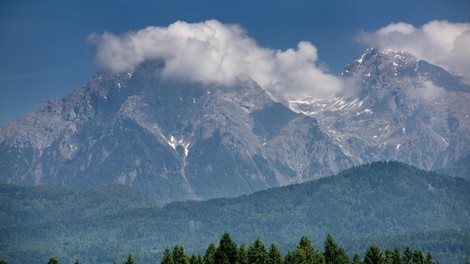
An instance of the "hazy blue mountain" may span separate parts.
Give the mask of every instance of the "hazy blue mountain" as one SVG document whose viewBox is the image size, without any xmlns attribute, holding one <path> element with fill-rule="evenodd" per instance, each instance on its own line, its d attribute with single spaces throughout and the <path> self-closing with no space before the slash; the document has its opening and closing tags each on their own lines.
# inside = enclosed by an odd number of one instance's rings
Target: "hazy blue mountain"
<svg viewBox="0 0 470 264">
<path fill-rule="evenodd" d="M 108 263 L 115 259 L 124 259 L 130 252 L 139 260 L 147 262 L 158 262 L 165 247 L 182 244 L 188 253 L 201 253 L 210 241 L 217 242 L 223 232 L 228 231 L 238 243 L 249 243 L 258 237 L 262 238 L 266 243 L 275 242 L 283 251 L 294 248 L 301 236 L 309 236 L 317 248 L 321 247 L 326 235 L 330 232 L 351 256 L 356 252 L 362 252 L 372 243 L 389 248 L 398 247 L 402 249 L 407 245 L 431 252 L 434 258 L 443 263 L 461 263 L 470 256 L 470 182 L 465 179 L 441 175 L 425 171 L 397 162 L 379 162 L 352 168 L 337 175 L 297 185 L 275 188 L 232 199 L 218 199 L 202 202 L 193 201 L 172 203 L 162 207 L 134 208 L 103 216 L 95 215 L 80 215 L 72 220 L 66 215 L 57 217 L 56 221 L 43 223 L 37 209 L 30 209 L 31 215 L 38 214 L 37 223 L 13 227 L 2 227 L 0 234 L 0 258 L 8 259 L 12 263 L 43 263 L 53 255 L 68 263 L 78 258 L 82 263 Z M 59 198 L 57 209 L 50 208 L 49 216 L 57 212 L 71 212 L 67 207 L 74 208 L 70 203 L 63 204 Z M 21 195 L 16 202 L 22 204 L 42 204 L 39 199 Z M 96 204 L 99 209 L 114 199 L 116 193 L 107 192 L 107 198 Z M 15 193 L 10 189 L 15 187 L 7 186 L 1 189 L 7 193 Z M 15 215 L 15 206 L 8 211 Z M 25 207 L 17 209 L 25 214 Z M 71 193 L 79 196 L 79 191 Z"/>
<path fill-rule="evenodd" d="M 163 80 L 159 76 L 163 64 L 157 61 L 144 62 L 132 72 L 121 74 L 99 73 L 85 86 L 77 89 L 60 100 L 50 101 L 27 115 L 0 128 L 0 182 L 24 185 L 57 184 L 79 189 L 115 184 L 129 185 L 163 204 L 173 201 L 200 200 L 221 197 L 232 197 L 278 186 L 283 186 L 331 175 L 352 166 L 379 160 L 399 160 L 423 169 L 436 170 L 463 177 L 470 176 L 470 111 L 469 107 L 470 89 L 457 77 L 408 53 L 390 50 L 368 49 L 365 53 L 346 66 L 343 75 L 351 84 L 351 90 L 332 98 L 291 101 L 287 106 L 275 101 L 252 80 L 241 79 L 230 85 L 211 85 Z"/>
</svg>

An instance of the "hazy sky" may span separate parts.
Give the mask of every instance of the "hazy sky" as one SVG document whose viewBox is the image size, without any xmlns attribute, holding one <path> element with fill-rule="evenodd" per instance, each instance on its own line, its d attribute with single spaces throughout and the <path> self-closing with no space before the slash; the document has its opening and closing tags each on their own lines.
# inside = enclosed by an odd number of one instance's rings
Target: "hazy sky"
<svg viewBox="0 0 470 264">
<path fill-rule="evenodd" d="M 457 23 L 470 23 L 470 0 L 449 0 L 445 1 L 423 0 L 419 1 L 407 0 L 379 1 L 363 0 L 279 1 L 245 1 L 241 0 L 225 1 L 140 1 L 136 0 L 50 1 L 40 1 L 2 0 L 0 7 L 0 125 L 25 114 L 49 99 L 61 97 L 75 88 L 86 83 L 98 69 L 95 59 L 98 45 L 87 40 L 92 32 L 101 37 L 105 31 L 121 37 L 125 33 L 131 34 L 149 26 L 165 28 L 179 20 L 196 24 L 213 18 L 223 25 L 238 24 L 253 42 L 256 49 L 280 50 L 297 49 L 299 42 L 306 41 L 316 48 L 315 64 L 326 76 L 338 74 L 344 65 L 362 52 L 368 45 L 389 42 L 399 47 L 404 43 L 424 56 L 432 56 L 425 51 L 432 49 L 437 53 L 442 54 L 436 45 L 423 49 L 393 35 L 383 35 L 391 30 L 408 34 L 419 40 L 424 33 L 423 25 L 430 25 L 445 31 L 460 32 L 466 28 Z M 429 23 L 435 20 L 448 21 L 450 25 L 434 25 Z M 469 60 L 456 61 L 456 69 Z M 435 58 L 445 64 L 448 58 Z M 463 54 L 468 51 L 463 44 Z M 365 42 L 356 40 L 365 37 Z"/>
</svg>

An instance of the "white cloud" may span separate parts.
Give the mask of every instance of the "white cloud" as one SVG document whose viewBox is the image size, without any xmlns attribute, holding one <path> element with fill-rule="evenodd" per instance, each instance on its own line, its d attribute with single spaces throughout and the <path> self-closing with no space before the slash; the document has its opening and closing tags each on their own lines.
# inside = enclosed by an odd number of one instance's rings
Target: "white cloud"
<svg viewBox="0 0 470 264">
<path fill-rule="evenodd" d="M 317 64 L 317 49 L 309 42 L 301 41 L 296 48 L 283 51 L 259 47 L 254 39 L 250 38 L 240 26 L 223 24 L 215 20 L 209 20 L 204 22 L 191 24 L 179 21 L 174 23 L 167 27 L 149 27 L 135 32 L 131 32 L 118 36 L 111 33 L 89 35 L 89 41 L 97 45 L 96 61 L 100 67 L 116 72 L 130 71 L 142 62 L 151 59 L 160 59 L 165 61 L 165 66 L 162 72 L 163 78 L 177 78 L 195 82 L 231 84 L 238 78 L 250 77 L 279 100 L 286 100 L 307 97 L 323 97 L 333 95 L 341 90 L 341 83 L 340 79 L 323 71 Z"/>
<path fill-rule="evenodd" d="M 358 38 L 361 41 L 370 45 L 400 50 L 405 50 L 414 54 L 419 58 L 440 66 L 454 73 L 470 79 L 470 23 L 454 23 L 446 21 L 432 21 L 418 28 L 406 23 L 393 23 L 374 32 L 361 33 Z"/>
<path fill-rule="evenodd" d="M 441 87 L 434 84 L 433 82 L 427 80 L 415 86 L 415 89 L 411 89 L 409 92 L 412 97 L 422 99 L 428 102 L 435 100 L 436 98 L 440 98 L 446 94 L 445 89 Z"/>
</svg>

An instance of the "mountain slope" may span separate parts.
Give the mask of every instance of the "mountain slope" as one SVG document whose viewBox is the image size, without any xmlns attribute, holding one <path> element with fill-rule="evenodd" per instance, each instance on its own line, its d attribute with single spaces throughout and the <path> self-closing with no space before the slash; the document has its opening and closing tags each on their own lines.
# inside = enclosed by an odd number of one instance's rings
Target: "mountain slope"
<svg viewBox="0 0 470 264">
<path fill-rule="evenodd" d="M 233 199 L 219 199 L 202 202 L 183 202 L 173 203 L 161 208 L 134 209 L 99 218 L 86 218 L 19 227 L 2 228 L 0 239 L 0 257 L 8 256 L 12 263 L 21 259 L 33 262 L 55 255 L 67 261 L 78 258 L 83 261 L 100 263 L 122 258 L 131 251 L 137 258 L 147 261 L 158 259 L 166 245 L 184 244 L 189 252 L 200 252 L 211 241 L 215 241 L 227 230 L 237 241 L 248 242 L 259 237 L 268 242 L 275 242 L 283 249 L 293 248 L 302 235 L 309 236 L 319 248 L 327 233 L 331 233 L 350 255 L 367 247 L 370 243 L 402 248 L 408 244 L 432 253 L 435 258 L 443 263 L 460 263 L 465 256 L 470 256 L 468 223 L 470 219 L 470 181 L 424 171 L 396 162 L 379 162 L 353 168 L 337 175 L 302 184 L 272 189 Z"/>
<path fill-rule="evenodd" d="M 25 185 L 52 184 L 62 184 L 75 188 L 86 188 L 110 184 L 126 184 L 136 188 L 162 203 L 179 200 L 231 197 L 271 187 L 299 182 L 321 176 L 326 176 L 352 165 L 350 161 L 332 141 L 321 132 L 315 119 L 304 115 L 294 113 L 286 107 L 273 101 L 257 84 L 249 80 L 240 80 L 232 86 L 192 84 L 162 80 L 158 74 L 162 66 L 159 62 L 145 62 L 132 73 L 112 75 L 100 72 L 87 86 L 79 88 L 61 100 L 49 102 L 22 118 L 0 129 L 0 165 L 0 181 Z"/>
<path fill-rule="evenodd" d="M 370 48 L 346 66 L 342 76 L 355 84 L 347 91 L 340 95 L 326 99 L 317 99 L 290 102 L 290 107 L 295 111 L 317 118 L 322 131 L 330 136 L 341 149 L 352 159 L 359 163 L 381 160 L 398 160 L 425 169 L 439 171 L 462 177 L 470 177 L 470 107 L 468 103 L 470 99 L 470 86 L 464 84 L 462 80 L 441 68 L 423 61 L 404 51 Z"/>
<path fill-rule="evenodd" d="M 20 226 L 52 222 L 62 220 L 70 220 L 84 218 L 95 218 L 117 213 L 134 208 L 140 208 L 157 207 L 156 203 L 130 187 L 121 185 L 117 185 L 79 191 L 74 191 L 62 186 L 53 185 L 49 185 L 30 187 L 22 187 L 14 185 L 0 184 L 0 208 L 2 208 L 0 215 L 0 228 Z"/>
<path fill-rule="evenodd" d="M 132 186 L 162 204 L 174 201 L 210 199 L 220 197 L 234 197 L 273 187 L 289 185 L 331 175 L 352 166 L 379 160 L 398 160 L 424 169 L 433 170 L 463 177 L 470 177 L 470 110 L 470 87 L 463 84 L 459 78 L 406 52 L 381 49 L 368 49 L 365 53 L 346 66 L 342 76 L 351 84 L 351 89 L 332 98 L 290 101 L 288 107 L 275 101 L 254 81 L 241 78 L 231 85 L 189 83 L 161 78 L 162 61 L 148 61 L 141 64 L 132 72 L 120 74 L 99 73 L 85 86 L 77 89 L 60 100 L 48 102 L 26 116 L 0 128 L 0 182 L 24 185 L 57 184 L 79 189 L 115 184 L 122 184 Z"/>
</svg>

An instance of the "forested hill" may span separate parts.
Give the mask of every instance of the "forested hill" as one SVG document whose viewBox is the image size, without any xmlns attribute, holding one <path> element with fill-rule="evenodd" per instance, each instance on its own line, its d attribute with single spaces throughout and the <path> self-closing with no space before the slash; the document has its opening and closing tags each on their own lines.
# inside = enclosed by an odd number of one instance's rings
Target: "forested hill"
<svg viewBox="0 0 470 264">
<path fill-rule="evenodd" d="M 123 259 L 130 252 L 140 263 L 155 262 L 160 259 L 166 246 L 183 245 L 189 254 L 201 253 L 211 241 L 216 242 L 223 232 L 229 232 L 238 243 L 248 243 L 260 236 L 267 244 L 275 242 L 282 251 L 295 247 L 299 237 L 308 236 L 317 248 L 321 246 L 326 234 L 331 233 L 350 256 L 374 243 L 385 248 L 409 246 L 431 252 L 435 259 L 443 263 L 462 263 L 470 254 L 470 181 L 428 172 L 397 162 L 379 162 L 353 168 L 334 176 L 302 184 L 272 189 L 233 199 L 219 199 L 202 202 L 183 202 L 173 203 L 161 208 L 157 207 L 132 209 L 101 217 L 86 217 L 31 226 L 3 228 L 0 235 L 0 259 L 6 259 L 11 263 L 44 263 L 53 255 L 68 263 L 78 258 L 82 262 L 109 263 L 116 259 Z"/>
<path fill-rule="evenodd" d="M 122 185 L 112 185 L 99 188 L 78 191 L 72 190 L 63 186 L 53 185 L 49 185 L 30 187 L 24 187 L 8 184 L 0 184 L 0 228 L 8 227 L 51 222 L 52 221 L 77 219 L 93 217 L 99 217 L 120 212 L 132 208 L 138 208 L 155 207 L 156 203 L 151 200 L 141 193 L 136 191 L 130 187 Z"/>
</svg>

